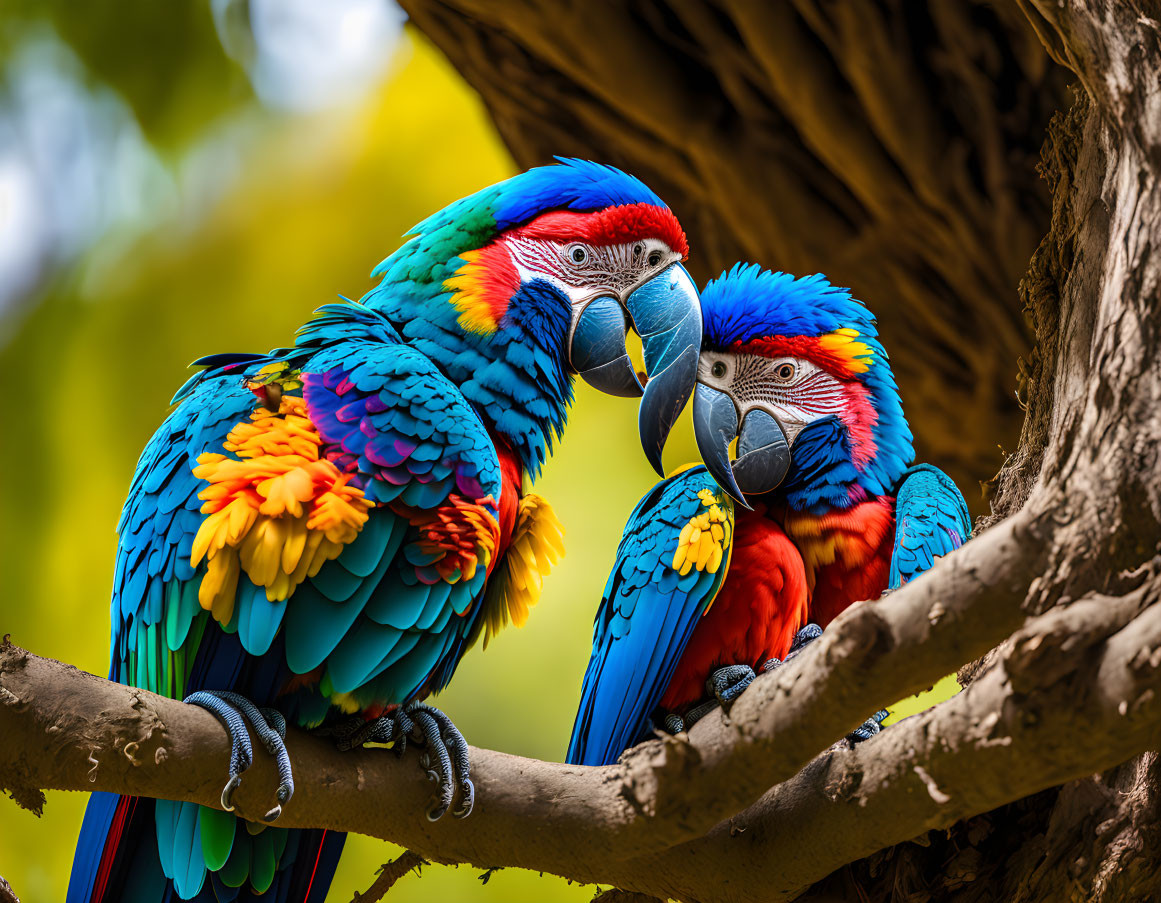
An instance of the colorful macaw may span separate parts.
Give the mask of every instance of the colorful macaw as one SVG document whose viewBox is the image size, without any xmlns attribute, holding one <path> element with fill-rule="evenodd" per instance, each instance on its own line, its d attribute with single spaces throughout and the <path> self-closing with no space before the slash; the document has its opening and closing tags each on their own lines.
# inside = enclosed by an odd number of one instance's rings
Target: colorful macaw
<svg viewBox="0 0 1161 903">
<path fill-rule="evenodd" d="M 693 411 L 696 439 L 706 466 L 687 467 L 652 488 L 629 517 L 596 619 L 593 646 L 567 757 L 572 764 L 608 764 L 659 727 L 679 731 L 715 704 L 729 705 L 753 678 L 756 669 L 773 667 L 814 637 L 855 600 L 873 599 L 915 577 L 968 538 L 970 523 L 964 499 L 950 478 L 931 465 L 909 466 L 915 454 L 897 388 L 872 315 L 863 305 L 819 275 L 801 278 L 738 264 L 702 292 L 704 332 Z M 878 730 L 879 713 L 854 736 L 862 738 Z M 728 447 L 737 438 L 737 458 L 731 462 Z"/>
<path fill-rule="evenodd" d="M 277 818 L 294 789 L 283 740 L 286 723 L 331 731 L 345 748 L 367 742 L 418 741 L 440 788 L 429 818 L 440 818 L 460 792 L 457 815 L 467 815 L 473 802 L 466 743 L 445 715 L 421 701 L 446 686 L 467 648 L 511 622 L 524 623 L 544 575 L 562 552 L 560 526 L 545 500 L 521 488 L 537 474 L 564 427 L 575 373 L 614 395 L 641 395 L 640 430 L 649 458 L 658 463 L 666 435 L 694 389 L 701 325 L 696 288 L 682 265 L 687 238 L 673 214 L 641 181 L 613 168 L 575 159 L 531 170 L 452 204 L 414 228 L 408 241 L 373 271 L 380 283 L 357 303 L 326 305 L 300 330 L 294 346 L 266 353 L 204 357 L 140 459 L 122 516 L 112 603 L 111 679 L 205 706 L 226 725 L 233 749 L 222 811 L 185 803 L 94 794 L 84 820 L 68 901 L 237 900 L 322 901 L 333 875 L 344 836 L 323 830 L 285 830 L 242 821 L 229 813 L 231 795 L 253 755 L 245 720 L 278 760 L 282 783 L 266 822 Z M 630 325 L 641 335 L 649 382 L 643 390 L 624 346 Z"/>
</svg>

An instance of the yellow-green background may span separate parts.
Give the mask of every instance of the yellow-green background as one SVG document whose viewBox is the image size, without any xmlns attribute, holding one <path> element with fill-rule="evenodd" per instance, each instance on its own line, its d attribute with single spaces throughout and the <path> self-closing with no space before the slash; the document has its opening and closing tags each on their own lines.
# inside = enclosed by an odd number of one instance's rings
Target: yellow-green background
<svg viewBox="0 0 1161 903">
<path fill-rule="evenodd" d="M 264 349 L 284 343 L 312 309 L 342 294 L 357 298 L 372 285 L 366 276 L 408 227 L 444 204 L 515 171 L 478 100 L 435 51 L 412 35 L 403 40 L 384 83 L 355 109 L 274 119 L 264 124 L 262 139 L 248 145 L 232 188 L 194 217 L 178 215 L 141 236 L 111 236 L 50 279 L 0 350 L 0 632 L 33 651 L 103 674 L 108 664 L 108 602 L 118 513 L 138 452 L 160 420 L 189 360 L 211 352 Z M 568 556 L 547 583 L 543 600 L 524 629 L 504 632 L 487 650 L 469 653 L 440 703 L 474 744 L 551 760 L 563 756 L 589 646 L 592 616 L 626 516 L 654 478 L 637 445 L 634 403 L 601 396 L 581 385 L 566 436 L 536 488 L 552 501 L 567 530 Z M 62 900 L 85 797 L 54 791 L 40 820 L 0 799 L 0 870 L 26 903 Z M 504 869 L 482 886 L 476 869 L 431 867 L 394 888 L 392 900 L 588 900 L 593 892 L 558 879 Z M 399 852 L 383 842 L 351 836 L 329 900 L 344 901 L 371 883 L 376 867 Z M 178 142 L 195 126 L 167 106 L 150 108 L 148 95 L 137 109 L 153 116 L 147 134 L 162 147 Z M 186 79 L 191 120 L 230 96 L 210 73 Z M 666 461 L 671 466 L 694 455 L 688 423 L 679 425 Z M 105 79 L 117 85 L 120 72 L 113 60 Z M 126 94 L 148 90 L 126 80 Z M 181 74 L 182 59 L 163 63 Z"/>
</svg>

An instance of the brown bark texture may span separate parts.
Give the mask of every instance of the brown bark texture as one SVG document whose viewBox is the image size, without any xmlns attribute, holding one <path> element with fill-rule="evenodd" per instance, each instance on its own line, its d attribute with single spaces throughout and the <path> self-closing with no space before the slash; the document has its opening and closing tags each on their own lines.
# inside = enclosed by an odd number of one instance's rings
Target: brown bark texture
<svg viewBox="0 0 1161 903">
<path fill-rule="evenodd" d="M 879 314 L 926 456 L 958 465 L 957 477 L 986 474 L 991 449 L 1023 408 L 1019 440 L 992 484 L 991 512 L 975 539 L 887 598 L 854 606 L 796 659 L 756 680 L 727 713 L 715 712 L 685 734 L 644 743 L 607 768 L 579 768 L 474 750 L 477 810 L 466 820 L 424 821 L 428 785 L 415 764 L 373 749 L 341 754 L 323 740 L 293 730 L 287 740 L 299 786 L 280 823 L 355 831 L 395 841 L 425 860 L 535 869 L 617 888 L 607 900 L 764 901 L 1112 901 L 1161 899 L 1158 859 L 1161 725 L 1161 334 L 1161 1 L 1103 0 L 769 2 L 486 3 L 481 0 L 404 0 L 412 17 L 479 89 L 522 164 L 562 151 L 621 163 L 656 185 L 680 213 L 706 271 L 743 257 L 797 271 L 820 269 L 855 287 Z M 105 790 L 218 804 L 228 751 L 223 728 L 205 711 L 94 677 L 6 644 L 0 652 L 0 785 L 22 805 L 39 808 L 42 789 Z M 913 693 L 960 666 L 964 692 L 852 749 L 838 739 L 881 704 Z M 270 758 L 260 754 L 234 799 L 251 819 L 268 810 L 276 779 Z"/>
</svg>

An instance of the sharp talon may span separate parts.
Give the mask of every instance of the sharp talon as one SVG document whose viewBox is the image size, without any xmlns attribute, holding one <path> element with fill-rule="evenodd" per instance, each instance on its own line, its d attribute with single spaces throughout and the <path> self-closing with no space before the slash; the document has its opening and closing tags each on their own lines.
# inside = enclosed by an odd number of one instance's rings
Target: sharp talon
<svg viewBox="0 0 1161 903">
<path fill-rule="evenodd" d="M 458 819 L 468 817 L 474 809 L 475 790 L 474 785 L 470 779 L 465 779 L 461 785 L 461 791 L 462 799 L 459 807 L 452 812 L 453 817 Z"/>
<path fill-rule="evenodd" d="M 747 665 L 728 665 L 715 669 L 706 682 L 706 690 L 714 696 L 723 707 L 729 706 L 749 685 L 756 678 L 753 669 Z"/>
<path fill-rule="evenodd" d="M 465 817 L 474 807 L 474 786 L 469 779 L 470 759 L 467 745 L 459 731 L 444 713 L 422 703 L 412 703 L 370 722 L 362 722 L 351 735 L 351 747 L 359 747 L 371 742 L 390 743 L 398 758 L 403 755 L 410 740 L 420 752 L 418 759 L 428 779 L 436 788 L 435 798 L 425 812 L 430 821 L 440 820 L 451 808 L 455 797 L 457 785 L 463 798 L 455 817 Z M 345 732 L 331 725 L 326 731 L 337 736 Z"/>
<path fill-rule="evenodd" d="M 263 820 L 266 822 L 273 822 L 277 820 L 282 813 L 282 805 L 276 805 L 273 809 L 269 810 L 265 815 Z"/>
<path fill-rule="evenodd" d="M 791 650 L 787 657 L 788 658 L 799 651 L 809 643 L 821 636 L 823 632 L 821 627 L 816 624 L 810 623 L 799 630 L 792 643 Z"/>
<path fill-rule="evenodd" d="M 281 803 L 285 803 L 293 793 L 292 766 L 283 741 L 286 730 L 285 717 L 274 708 L 258 708 L 252 701 L 232 691 L 200 690 L 187 695 L 185 702 L 206 709 L 225 727 L 231 746 L 229 779 L 221 794 L 222 809 L 228 812 L 236 811 L 231 798 L 241 782 L 241 776 L 253 763 L 253 750 L 250 729 L 254 731 L 268 753 L 275 757 L 280 780 L 278 795 L 280 803 L 272 812 L 276 818 L 281 812 Z"/>
<path fill-rule="evenodd" d="M 231 776 L 229 780 L 223 789 L 221 796 L 221 801 L 223 809 L 227 812 L 232 812 L 236 810 L 232 803 L 232 796 L 234 792 L 241 783 L 241 777 L 235 774 Z"/>
</svg>

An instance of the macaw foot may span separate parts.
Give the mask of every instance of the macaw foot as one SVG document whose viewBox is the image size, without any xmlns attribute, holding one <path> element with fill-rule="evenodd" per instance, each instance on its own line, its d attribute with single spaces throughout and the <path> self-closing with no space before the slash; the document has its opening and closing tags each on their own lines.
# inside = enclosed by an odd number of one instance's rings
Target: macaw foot
<svg viewBox="0 0 1161 903">
<path fill-rule="evenodd" d="M 668 712 L 663 723 L 665 728 L 671 735 L 687 730 L 708 713 L 719 706 L 728 712 L 730 706 L 755 678 L 756 674 L 748 664 L 722 666 L 714 670 L 706 681 L 706 690 L 711 698 L 690 709 L 683 715 Z"/>
<path fill-rule="evenodd" d="M 796 655 L 806 646 L 822 635 L 822 628 L 815 624 L 806 624 L 796 635 L 789 652 L 785 660 L 773 659 L 768 660 L 762 667 L 763 672 L 767 672 L 776 668 Z M 883 730 L 881 723 L 889 713 L 885 710 L 879 710 L 861 725 L 849 733 L 845 739 L 853 745 L 866 740 Z"/>
<path fill-rule="evenodd" d="M 887 710 L 881 709 L 869 718 L 861 725 L 849 733 L 845 739 L 853 745 L 869 739 L 883 730 L 882 722 L 889 714 Z"/>
<path fill-rule="evenodd" d="M 789 661 L 793 658 L 804 648 L 822 635 L 822 628 L 816 624 L 808 623 L 797 632 L 785 659 L 771 658 L 762 665 L 762 672 L 765 673 L 775 669 L 785 662 Z"/>
<path fill-rule="evenodd" d="M 232 795 L 241 782 L 241 774 L 251 766 L 253 761 L 253 746 L 245 721 L 249 721 L 266 750 L 276 759 L 280 782 L 276 795 L 278 803 L 264 815 L 264 821 L 273 822 L 281 815 L 283 807 L 295 792 L 290 760 L 284 742 L 286 734 L 286 721 L 284 715 L 272 708 L 260 708 L 241 695 L 228 691 L 198 691 L 186 697 L 183 702 L 205 708 L 225 726 L 231 745 L 231 753 L 228 780 L 221 794 L 222 808 L 233 812 Z"/>
<path fill-rule="evenodd" d="M 706 690 L 715 697 L 718 703 L 727 711 L 730 706 L 752 682 L 756 675 L 753 669 L 748 664 L 722 666 L 714 670 L 706 682 Z"/>
<path fill-rule="evenodd" d="M 752 682 L 757 675 L 751 667 L 743 664 L 723 666 L 712 672 L 706 683 L 706 690 L 713 698 L 694 707 L 682 715 L 670 713 L 665 716 L 663 724 L 667 732 L 674 734 L 686 730 L 719 705 L 726 710 Z M 785 660 L 774 658 L 767 660 L 761 668 L 762 674 L 771 671 L 793 658 L 807 645 L 822 635 L 822 628 L 813 623 L 806 625 L 797 632 Z M 868 729 L 865 723 L 858 731 Z M 877 721 L 873 733 L 879 730 Z"/>
<path fill-rule="evenodd" d="M 457 786 L 461 797 L 460 804 L 451 814 L 456 818 L 468 817 L 474 806 L 474 786 L 470 778 L 470 760 L 468 744 L 450 718 L 440 710 L 420 702 L 415 702 L 397 708 L 389 714 L 368 721 L 358 717 L 319 729 L 317 733 L 334 737 L 340 750 L 357 748 L 369 743 L 391 744 L 397 756 L 402 756 L 409 740 L 421 748 L 420 764 L 437 788 L 436 802 L 425 813 L 430 821 L 437 821 L 451 808 Z"/>
</svg>

